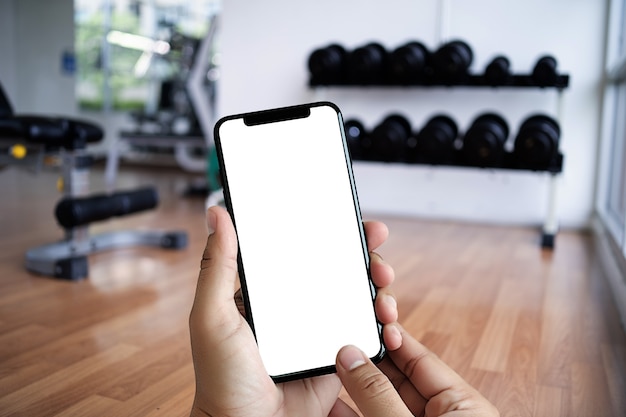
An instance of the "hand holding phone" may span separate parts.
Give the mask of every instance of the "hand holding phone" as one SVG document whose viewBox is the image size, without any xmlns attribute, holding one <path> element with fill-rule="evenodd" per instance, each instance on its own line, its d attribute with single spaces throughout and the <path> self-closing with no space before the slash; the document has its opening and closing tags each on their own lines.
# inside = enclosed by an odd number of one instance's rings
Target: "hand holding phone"
<svg viewBox="0 0 626 417">
<path fill-rule="evenodd" d="M 336 374 L 280 383 L 275 383 L 270 377 L 262 361 L 254 334 L 232 298 L 237 278 L 237 237 L 229 213 L 221 207 L 211 207 L 207 213 L 209 235 L 202 257 L 194 301 L 189 320 L 196 384 L 196 391 L 191 416 L 221 415 L 242 416 L 281 416 L 306 415 L 323 417 L 329 415 L 331 409 L 339 402 L 338 397 L 342 384 Z M 397 309 L 395 303 L 388 302 L 393 295 L 389 287 L 393 281 L 393 270 L 377 255 L 370 256 L 372 280 L 377 288 L 376 312 L 379 320 L 386 326 L 397 321 Z M 363 226 L 366 233 L 368 249 L 371 253 L 384 243 L 388 234 L 386 226 L 380 222 L 366 221 Z M 399 341 L 389 337 L 394 325 L 385 327 L 385 340 L 391 349 L 397 349 Z M 320 249 L 314 259 L 318 262 L 323 262 L 323 253 Z"/>
<path fill-rule="evenodd" d="M 239 248 L 238 266 L 248 321 L 254 332 L 262 360 L 268 373 L 277 382 L 334 372 L 335 357 L 341 347 L 350 344 L 358 346 L 375 361 L 380 360 L 384 353 L 380 325 L 377 321 L 374 309 L 375 289 L 369 274 L 369 259 L 352 170 L 339 110 L 331 102 L 304 105 L 226 117 L 218 122 L 215 129 L 216 146 L 221 168 L 225 199 L 237 232 Z"/>
</svg>

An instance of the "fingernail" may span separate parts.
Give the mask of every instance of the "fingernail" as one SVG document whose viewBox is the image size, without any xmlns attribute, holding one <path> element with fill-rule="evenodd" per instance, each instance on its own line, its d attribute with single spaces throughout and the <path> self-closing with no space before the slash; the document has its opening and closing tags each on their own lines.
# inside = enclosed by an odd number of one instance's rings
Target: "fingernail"
<svg viewBox="0 0 626 417">
<path fill-rule="evenodd" d="M 395 310 L 397 310 L 397 303 L 396 299 L 392 296 L 388 294 L 385 294 L 383 300 L 384 304 L 394 309 Z"/>
<path fill-rule="evenodd" d="M 207 220 L 208 234 L 211 235 L 215 232 L 217 220 L 217 216 L 216 215 L 210 207 L 207 212 Z"/>
<path fill-rule="evenodd" d="M 402 344 L 402 335 L 399 329 L 395 326 L 391 325 L 388 330 L 389 334 L 388 334 L 390 346 L 389 347 L 390 350 L 395 350 L 399 348 Z"/>
<path fill-rule="evenodd" d="M 342 367 L 350 371 L 355 369 L 360 366 L 364 365 L 366 363 L 365 356 L 362 351 L 354 346 L 345 346 L 340 352 L 339 357 L 339 361 Z"/>
</svg>

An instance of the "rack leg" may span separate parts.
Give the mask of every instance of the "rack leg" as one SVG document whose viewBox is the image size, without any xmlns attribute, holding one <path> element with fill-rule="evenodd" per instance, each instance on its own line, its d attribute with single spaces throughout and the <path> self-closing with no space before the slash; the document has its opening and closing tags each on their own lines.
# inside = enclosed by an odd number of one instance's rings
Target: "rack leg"
<svg viewBox="0 0 626 417">
<path fill-rule="evenodd" d="M 558 174 L 551 174 L 549 180 L 549 188 L 548 205 L 546 217 L 543 227 L 541 245 L 544 248 L 552 248 L 554 247 L 556 235 L 558 231 L 557 208 L 557 199 L 559 178 Z"/>
<path fill-rule="evenodd" d="M 117 172 L 119 168 L 119 162 L 120 154 L 119 148 L 121 139 L 116 137 L 113 140 L 108 152 L 105 171 L 105 183 L 107 191 L 111 192 L 115 190 L 116 181 L 117 177 Z"/>
</svg>

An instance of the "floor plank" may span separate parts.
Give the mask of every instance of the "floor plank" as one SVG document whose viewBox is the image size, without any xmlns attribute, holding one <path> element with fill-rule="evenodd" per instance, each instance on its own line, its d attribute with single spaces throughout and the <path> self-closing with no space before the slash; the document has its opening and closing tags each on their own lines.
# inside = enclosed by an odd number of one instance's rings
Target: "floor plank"
<svg viewBox="0 0 626 417">
<path fill-rule="evenodd" d="M 36 176 L 10 167 L 0 171 L 0 350 L 0 416 L 95 416 L 156 415 L 183 416 L 189 413 L 194 387 L 187 320 L 195 289 L 199 261 L 206 238 L 203 200 L 180 197 L 189 177 L 175 171 L 123 168 L 119 181 L 120 190 L 150 184 L 157 186 L 162 200 L 156 210 L 94 225 L 93 232 L 137 228 L 183 229 L 189 233 L 189 247 L 181 252 L 137 247 L 90 256 L 90 279 L 73 283 L 35 276 L 23 270 L 23 255 L 29 247 L 58 240 L 63 236 L 52 215 L 58 196 L 54 186 L 58 172 L 48 169 Z M 533 228 L 482 225 L 376 216 L 366 213 L 366 218 L 378 218 L 387 222 L 391 237 L 378 251 L 396 270 L 395 292 L 398 299 L 401 323 L 413 334 L 458 371 L 498 406 L 503 416 L 626 416 L 626 340 L 609 290 L 585 232 L 561 231 L 554 251 L 542 251 L 538 244 L 538 231 Z M 102 169 L 96 166 L 91 177 L 94 191 L 103 191 Z"/>
</svg>

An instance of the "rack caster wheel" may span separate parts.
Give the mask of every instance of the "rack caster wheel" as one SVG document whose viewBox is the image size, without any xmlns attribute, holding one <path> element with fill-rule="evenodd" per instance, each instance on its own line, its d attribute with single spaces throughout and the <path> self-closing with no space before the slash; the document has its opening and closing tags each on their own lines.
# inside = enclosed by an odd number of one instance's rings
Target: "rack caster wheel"
<svg viewBox="0 0 626 417">
<path fill-rule="evenodd" d="M 555 234 L 549 233 L 545 233 L 545 231 L 542 235 L 541 246 L 542 248 L 547 249 L 553 249 L 555 244 Z"/>
</svg>

